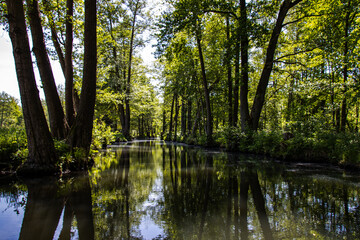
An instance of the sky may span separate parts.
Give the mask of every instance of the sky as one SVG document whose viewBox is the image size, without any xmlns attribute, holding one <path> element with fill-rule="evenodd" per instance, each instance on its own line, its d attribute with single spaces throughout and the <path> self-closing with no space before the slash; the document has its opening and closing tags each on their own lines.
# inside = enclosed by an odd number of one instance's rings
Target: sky
<svg viewBox="0 0 360 240">
<path fill-rule="evenodd" d="M 8 33 L 1 29 L 0 30 L 0 71 L 1 77 L 0 92 L 4 91 L 15 98 L 20 99 L 20 95 L 18 85 L 16 74 L 14 58 L 13 55 L 11 42 Z M 59 62 L 57 61 L 51 61 L 52 67 L 54 76 L 55 76 L 56 85 L 63 84 L 63 86 L 65 81 Z M 41 85 L 38 71 L 35 66 L 34 71 L 37 83 L 41 98 L 44 98 L 44 94 L 40 87 Z"/>
<path fill-rule="evenodd" d="M 0 92 L 5 92 L 14 97 L 20 100 L 20 96 L 16 75 L 15 65 L 12 51 L 12 47 L 10 39 L 8 33 L 1 29 L 0 30 L 0 72 L 1 76 L 0 81 Z M 139 52 L 139 53 L 143 59 L 145 64 L 151 67 L 154 61 L 154 57 L 152 53 L 154 52 L 154 48 L 151 46 L 155 43 L 153 39 L 143 48 Z M 55 79 L 57 85 L 61 84 L 64 85 L 65 80 L 59 63 L 58 61 L 51 61 L 53 71 Z M 40 97 L 44 99 L 44 94 L 40 87 L 41 85 L 39 76 L 37 68 L 35 66 L 34 71 L 37 82 L 38 88 L 40 92 Z"/>
<path fill-rule="evenodd" d="M 12 52 L 12 47 L 10 39 L 8 33 L 1 28 L 0 29 L 0 75 L 1 73 L 0 82 L 0 92 L 5 92 L 14 97 L 20 100 L 20 95 L 17 80 L 14 60 Z M 143 48 L 138 50 L 139 54 L 142 58 L 144 62 L 144 64 L 151 68 L 155 59 L 153 53 L 155 50 L 152 46 L 157 42 L 153 39 L 147 43 L 147 45 Z M 53 72 L 55 79 L 57 85 L 61 84 L 64 85 L 65 81 L 60 65 L 58 61 L 51 61 Z M 149 3 L 153 9 L 152 10 L 154 16 L 160 14 L 162 10 L 160 2 L 162 0 L 150 0 Z M 41 85 L 38 70 L 35 65 L 34 71 L 37 83 L 41 98 L 44 99 L 44 94 L 40 87 Z M 149 36 L 149 33 L 144 34 L 148 36 Z M 30 42 L 31 45 L 31 39 Z"/>
<path fill-rule="evenodd" d="M 0 92 L 5 92 L 12 96 L 18 98 L 16 99 L 20 99 L 20 96 L 17 81 L 15 69 L 14 59 L 12 53 L 12 48 L 10 40 L 7 32 L 6 32 L 1 29 L 0 32 L 0 72 L 1 76 L 0 81 Z"/>
</svg>

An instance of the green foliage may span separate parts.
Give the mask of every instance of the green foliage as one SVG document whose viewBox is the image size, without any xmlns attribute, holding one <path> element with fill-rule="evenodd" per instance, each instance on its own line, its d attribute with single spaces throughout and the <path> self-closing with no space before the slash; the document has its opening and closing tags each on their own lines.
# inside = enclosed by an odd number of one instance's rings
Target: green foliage
<svg viewBox="0 0 360 240">
<path fill-rule="evenodd" d="M 95 119 L 93 127 L 93 135 L 92 146 L 90 146 L 94 149 L 101 149 L 109 144 L 115 140 L 115 133 L 111 131 L 111 127 L 106 125 L 105 122 L 102 121 L 98 119 Z"/>
<path fill-rule="evenodd" d="M 26 157 L 26 152 L 27 140 L 23 122 L 23 118 L 21 108 L 18 104 L 18 100 L 4 92 L 0 92 L 0 164 L 1 164 L 0 168 L 4 168 L 9 170 L 14 168 L 22 162 Z"/>
<path fill-rule="evenodd" d="M 25 131 L 26 130 L 13 127 L 11 128 L 0 128 L 0 164 L 1 164 L 0 168 L 9 168 L 11 169 L 16 166 L 20 164 L 22 160 L 23 160 L 27 157 L 26 150 L 27 141 Z"/>
<path fill-rule="evenodd" d="M 327 131 L 320 132 L 309 135 L 299 132 L 295 132 L 287 139 L 285 136 L 290 133 L 285 133 L 274 131 L 263 131 L 243 133 L 239 128 L 227 128 L 222 131 L 223 136 L 222 140 L 226 141 L 226 148 L 231 151 L 235 150 L 243 152 L 262 154 L 281 159 L 292 161 L 311 162 L 315 161 L 322 162 L 328 162 L 343 165 L 355 165 L 360 167 L 360 137 L 358 133 L 351 134 L 349 133 L 339 133 Z"/>
</svg>

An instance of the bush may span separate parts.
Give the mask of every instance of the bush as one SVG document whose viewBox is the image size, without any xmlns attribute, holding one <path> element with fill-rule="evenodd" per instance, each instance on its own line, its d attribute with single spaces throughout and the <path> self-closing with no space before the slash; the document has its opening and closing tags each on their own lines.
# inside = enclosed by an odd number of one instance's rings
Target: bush
<svg viewBox="0 0 360 240">
<path fill-rule="evenodd" d="M 272 156 L 277 156 L 281 155 L 280 152 L 281 148 L 281 144 L 283 140 L 282 135 L 280 132 L 275 132 L 260 131 L 256 132 L 252 132 L 252 142 L 249 146 L 249 150 L 252 152 L 264 154 Z"/>
<path fill-rule="evenodd" d="M 96 119 L 93 126 L 92 147 L 94 149 L 101 149 L 105 147 L 109 144 L 115 140 L 115 133 L 112 132 L 110 126 L 105 126 L 107 125 L 103 122 L 97 119 Z"/>
<path fill-rule="evenodd" d="M 21 163 L 27 156 L 27 141 L 25 131 L 21 129 L 14 127 L 9 128 L 0 128 L 0 169 L 11 170 L 15 170 L 16 167 L 21 164 Z"/>
<path fill-rule="evenodd" d="M 8 161 L 12 160 L 16 157 L 15 153 L 20 149 L 26 148 L 27 142 L 25 131 L 21 129 L 13 128 L 0 128 L 0 157 L 1 161 Z"/>
<path fill-rule="evenodd" d="M 262 130 L 256 132 L 250 131 L 246 133 L 242 132 L 239 128 L 233 127 L 227 127 L 222 132 L 223 137 L 218 137 L 221 141 L 225 142 L 227 150 L 249 153 L 263 154 L 282 159 L 294 161 L 317 162 L 328 162 L 347 165 L 347 164 L 360 166 L 360 135 L 352 133 L 338 133 L 325 130 L 321 132 L 295 132 L 290 139 L 284 139 L 283 133 L 275 131 L 270 132 Z M 304 127 L 299 129 L 305 130 Z"/>
</svg>

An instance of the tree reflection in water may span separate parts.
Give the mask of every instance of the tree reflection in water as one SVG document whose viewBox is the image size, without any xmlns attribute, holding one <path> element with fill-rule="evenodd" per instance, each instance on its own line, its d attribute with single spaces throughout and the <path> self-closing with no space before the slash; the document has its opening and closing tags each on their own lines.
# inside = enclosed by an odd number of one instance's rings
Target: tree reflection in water
<svg viewBox="0 0 360 240">
<path fill-rule="evenodd" d="M 27 202 L 19 239 L 38 239 L 43 240 L 53 239 L 60 220 L 61 214 L 64 208 L 63 227 L 60 234 L 59 239 L 71 239 L 71 227 L 74 216 L 77 221 L 77 227 L 79 239 L 94 239 L 94 228 L 92 210 L 92 204 L 90 184 L 88 174 L 82 176 L 77 178 L 76 184 L 71 184 L 71 180 L 66 183 L 60 182 L 54 179 L 45 179 L 25 180 L 28 190 Z"/>
<path fill-rule="evenodd" d="M 359 177 L 347 175 L 337 170 L 309 165 L 291 165 L 287 166 L 240 154 L 213 152 L 199 148 L 169 143 L 152 141 L 127 143 L 115 150 L 101 154 L 94 160 L 96 164 L 88 176 L 81 176 L 60 182 L 46 180 L 27 181 L 28 198 L 19 239 L 51 239 L 59 234 L 59 239 L 71 239 L 76 238 L 73 233 L 76 226 L 79 239 L 265 239 L 360 239 Z"/>
<path fill-rule="evenodd" d="M 359 237 L 359 230 L 355 230 L 359 226 L 360 212 L 358 193 L 359 187 L 352 187 L 349 192 L 346 181 L 334 181 L 330 178 L 317 179 L 315 174 L 311 173 L 305 176 L 301 176 L 301 169 L 288 169 L 282 165 L 256 160 L 252 161 L 250 156 L 220 153 L 214 154 L 201 149 L 169 144 L 166 149 L 169 161 L 168 167 L 164 169 L 164 210 L 161 217 L 166 223 L 167 231 L 171 239 L 272 239 L 295 238 L 309 239 L 328 238 L 334 239 L 339 238 L 355 239 Z M 332 174 L 331 168 L 316 174 Z"/>
</svg>

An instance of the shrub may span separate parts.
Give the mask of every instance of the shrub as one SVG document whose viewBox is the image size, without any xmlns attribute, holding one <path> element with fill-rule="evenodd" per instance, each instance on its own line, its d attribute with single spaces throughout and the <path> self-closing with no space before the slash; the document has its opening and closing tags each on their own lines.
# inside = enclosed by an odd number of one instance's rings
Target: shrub
<svg viewBox="0 0 360 240">
<path fill-rule="evenodd" d="M 26 148 L 27 142 L 25 131 L 21 129 L 13 128 L 0 128 L 0 157 L 1 161 L 9 161 L 14 159 L 17 157 L 16 152 L 21 149 Z"/>
<path fill-rule="evenodd" d="M 107 125 L 103 122 L 97 119 L 94 122 L 93 132 L 92 147 L 94 149 L 99 149 L 103 148 L 115 140 L 115 133 L 112 132 L 110 126 L 105 126 Z"/>
</svg>

